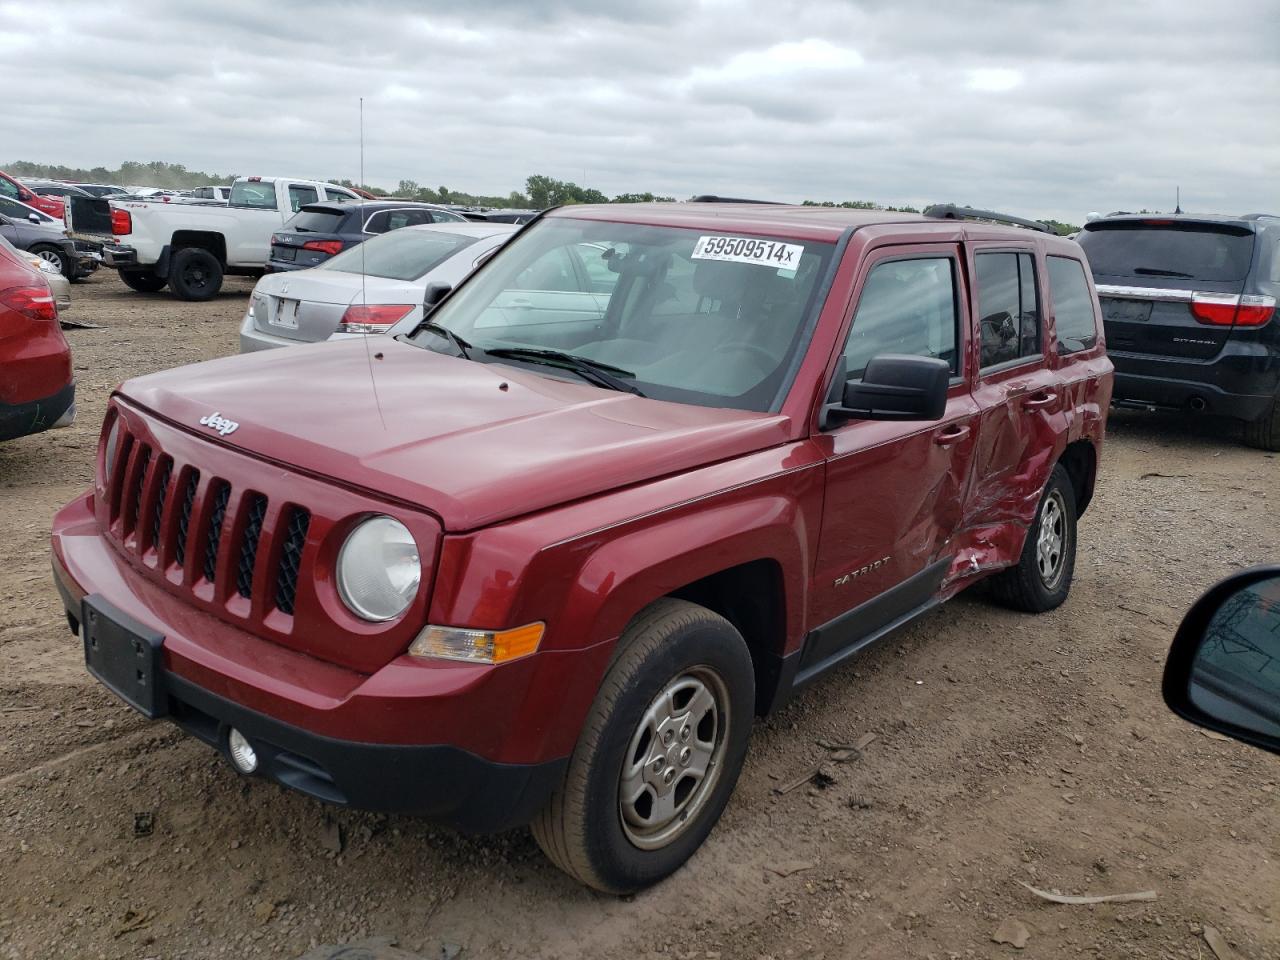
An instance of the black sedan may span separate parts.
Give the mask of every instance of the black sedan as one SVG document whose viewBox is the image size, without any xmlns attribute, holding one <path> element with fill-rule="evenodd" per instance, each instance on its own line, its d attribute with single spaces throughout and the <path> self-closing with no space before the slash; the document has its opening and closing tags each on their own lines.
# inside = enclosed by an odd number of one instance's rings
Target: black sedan
<svg viewBox="0 0 1280 960">
<path fill-rule="evenodd" d="M 315 267 L 334 255 L 371 237 L 406 226 L 436 223 L 467 222 L 461 215 L 440 207 L 418 202 L 386 200 L 356 203 L 328 201 L 305 204 L 271 237 L 271 253 L 265 272 L 282 272 Z"/>
</svg>

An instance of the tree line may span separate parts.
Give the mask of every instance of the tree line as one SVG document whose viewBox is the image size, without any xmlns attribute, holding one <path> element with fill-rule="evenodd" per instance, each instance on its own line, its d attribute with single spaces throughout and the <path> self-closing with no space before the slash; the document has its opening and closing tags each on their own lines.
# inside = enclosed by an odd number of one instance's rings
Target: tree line
<svg viewBox="0 0 1280 960">
<path fill-rule="evenodd" d="M 592 203 L 672 202 L 676 197 L 643 192 L 624 193 L 609 197 L 600 190 L 536 173 L 526 178 L 523 191 L 514 190 L 506 195 L 478 195 L 442 186 L 433 188 L 409 179 L 401 179 L 394 191 L 368 184 L 358 184 L 344 178 L 328 181 L 348 187 L 358 187 L 376 196 L 418 200 L 433 203 L 516 209 L 543 209 L 551 206 Z M 22 161 L 7 164 L 4 170 L 14 176 L 96 183 L 106 183 L 180 189 L 191 189 L 199 186 L 230 183 L 237 176 L 189 170 L 183 165 L 158 161 L 146 162 L 125 161 L 119 168 L 96 167 L 87 169 Z M 803 205 L 919 213 L 916 207 L 885 205 L 866 200 L 840 201 L 805 200 Z M 1045 223 L 1060 235 L 1075 232 L 1079 226 L 1046 219 Z"/>
</svg>

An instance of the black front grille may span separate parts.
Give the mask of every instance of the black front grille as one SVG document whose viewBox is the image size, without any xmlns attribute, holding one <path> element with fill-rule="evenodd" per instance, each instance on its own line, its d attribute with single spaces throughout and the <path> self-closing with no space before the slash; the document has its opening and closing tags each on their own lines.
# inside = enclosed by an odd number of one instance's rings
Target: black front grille
<svg viewBox="0 0 1280 960">
<path fill-rule="evenodd" d="M 257 493 L 250 493 L 249 498 L 248 509 L 238 562 L 237 575 L 237 591 L 242 597 L 250 598 L 252 594 L 252 582 L 257 553 L 267 506 L 267 498 Z"/>
<path fill-rule="evenodd" d="M 310 521 L 309 511 L 300 507 L 294 507 L 290 510 L 286 535 L 282 546 L 276 586 L 276 605 L 279 610 L 290 615 L 294 613 L 297 585 L 301 559 Z"/>
<path fill-rule="evenodd" d="M 171 458 L 165 457 L 161 469 L 156 500 L 152 516 L 152 524 L 149 533 L 149 544 L 154 547 L 158 547 L 160 542 L 161 521 L 171 478 L 173 465 Z"/>
<path fill-rule="evenodd" d="M 190 521 L 200 477 L 199 470 L 191 470 L 188 475 L 179 521 L 175 551 L 175 561 L 180 566 L 185 566 L 186 547 L 188 540 Z"/>
<path fill-rule="evenodd" d="M 230 486 L 222 481 L 217 487 L 209 523 L 203 569 L 205 578 L 211 582 L 215 582 L 217 569 L 216 564 L 218 550 L 230 495 Z"/>
</svg>

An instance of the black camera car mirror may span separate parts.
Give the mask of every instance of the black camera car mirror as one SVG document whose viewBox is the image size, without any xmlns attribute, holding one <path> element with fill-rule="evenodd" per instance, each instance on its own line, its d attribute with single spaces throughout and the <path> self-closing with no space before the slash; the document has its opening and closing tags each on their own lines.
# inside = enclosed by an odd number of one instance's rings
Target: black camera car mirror
<svg viewBox="0 0 1280 960">
<path fill-rule="evenodd" d="M 424 316 L 429 315 L 452 290 L 452 284 L 437 282 L 428 283 L 424 291 L 423 308 Z"/>
<path fill-rule="evenodd" d="M 1166 662 L 1162 686 L 1163 699 L 1173 712 L 1190 722 L 1276 754 L 1280 752 L 1280 566 L 1266 566 L 1237 573 L 1215 585 L 1191 607 L 1179 627 Z"/>
<path fill-rule="evenodd" d="M 860 380 L 844 382 L 839 400 L 828 404 L 824 410 L 824 423 L 829 426 L 845 420 L 935 421 L 941 419 L 945 412 L 951 369 L 947 362 L 940 359 L 911 355 L 882 354 L 869 362 Z M 843 370 L 838 368 L 836 384 L 843 380 Z"/>
</svg>

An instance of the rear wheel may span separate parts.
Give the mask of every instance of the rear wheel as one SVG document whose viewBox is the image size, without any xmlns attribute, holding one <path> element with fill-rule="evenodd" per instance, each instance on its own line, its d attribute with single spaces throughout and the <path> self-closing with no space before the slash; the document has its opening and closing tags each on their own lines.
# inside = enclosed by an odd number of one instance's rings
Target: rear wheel
<svg viewBox="0 0 1280 960">
<path fill-rule="evenodd" d="M 1280 394 L 1271 401 L 1263 415 L 1254 421 L 1247 421 L 1244 425 L 1244 440 L 1249 446 L 1273 452 L 1280 452 Z"/>
<path fill-rule="evenodd" d="M 606 892 L 620 894 L 646 887 L 676 870 L 698 849 L 716 823 L 734 787 L 743 763 L 753 715 L 754 676 L 749 652 L 739 632 L 722 617 L 696 604 L 668 598 L 656 602 L 635 620 L 620 639 L 620 650 L 601 684 L 562 783 L 531 825 L 535 839 L 553 863 L 581 882 Z"/>
<path fill-rule="evenodd" d="M 136 291 L 148 293 L 157 292 L 167 284 L 167 279 L 159 277 L 151 270 L 120 270 L 119 275 L 121 279 L 127 286 Z"/>
<path fill-rule="evenodd" d="M 1042 495 L 1034 523 L 1028 532 L 1018 564 L 992 578 L 991 587 L 996 599 L 1009 607 L 1027 612 L 1046 612 L 1062 604 L 1068 595 L 1074 571 L 1077 515 L 1074 489 L 1067 471 L 1061 464 L 1056 464 Z"/>
<path fill-rule="evenodd" d="M 204 249 L 187 247 L 180 250 L 171 257 L 168 282 L 171 291 L 178 299 L 186 301 L 206 301 L 216 296 L 220 289 L 223 277 L 222 265 L 212 253 Z"/>
<path fill-rule="evenodd" d="M 73 267 L 64 252 L 56 247 L 38 245 L 31 248 L 30 252 L 35 254 L 45 261 L 55 265 L 59 273 L 66 277 L 70 278 Z"/>
</svg>

